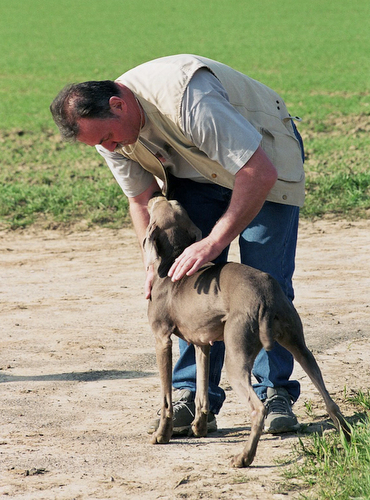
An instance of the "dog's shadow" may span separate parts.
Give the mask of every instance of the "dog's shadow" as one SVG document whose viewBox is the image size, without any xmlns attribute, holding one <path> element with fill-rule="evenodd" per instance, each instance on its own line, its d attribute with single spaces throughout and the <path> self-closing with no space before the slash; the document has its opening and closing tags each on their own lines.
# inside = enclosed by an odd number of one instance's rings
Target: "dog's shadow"
<svg viewBox="0 0 370 500">
<path fill-rule="evenodd" d="M 301 423 L 300 428 L 296 431 L 277 434 L 262 433 L 262 439 L 269 440 L 278 440 L 283 441 L 287 439 L 307 437 L 316 434 L 323 436 L 327 431 L 337 432 L 331 418 L 307 423 Z M 241 440 L 245 440 L 251 431 L 251 427 L 247 425 L 243 426 L 227 427 L 222 427 L 213 432 L 207 434 L 206 439 L 220 439 L 225 438 L 228 443 L 240 443 Z M 352 415 L 345 418 L 349 425 L 353 427 L 356 423 L 366 421 L 367 417 L 367 413 L 365 412 L 360 413 L 356 412 Z M 186 440 L 187 443 L 192 443 L 196 444 L 199 440 L 193 436 L 173 436 L 172 439 L 177 441 L 182 440 Z"/>
<path fill-rule="evenodd" d="M 336 431 L 333 423 L 331 419 L 327 419 L 308 423 L 302 423 L 300 429 L 295 433 L 299 436 L 305 436 L 315 434 L 322 436 L 325 432 L 332 431 Z M 358 423 L 366 421 L 368 414 L 365 412 L 354 412 L 353 415 L 345 417 L 346 422 L 352 427 Z"/>
<path fill-rule="evenodd" d="M 263 433 L 265 434 L 261 435 L 270 439 L 277 439 L 282 440 L 294 437 L 303 437 L 317 434 L 321 436 L 325 433 L 329 431 L 337 432 L 332 420 L 329 418 L 327 419 L 306 423 L 301 423 L 299 430 L 276 435 Z M 221 436 L 230 437 L 235 436 L 236 438 L 243 437 L 246 433 L 250 432 L 250 427 L 246 426 L 245 427 L 223 428 L 214 433 L 209 435 L 210 436 L 215 435 L 215 437 L 223 437 Z M 369 415 L 365 412 L 356 412 L 351 415 L 344 418 L 350 426 L 353 426 L 360 422 L 365 422 Z"/>
</svg>

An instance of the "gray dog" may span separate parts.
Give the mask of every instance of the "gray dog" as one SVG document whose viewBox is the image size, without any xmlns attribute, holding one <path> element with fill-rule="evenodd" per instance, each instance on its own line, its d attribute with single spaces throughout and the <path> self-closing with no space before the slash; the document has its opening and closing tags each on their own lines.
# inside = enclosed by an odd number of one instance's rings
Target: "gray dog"
<svg viewBox="0 0 370 500">
<path fill-rule="evenodd" d="M 173 426 L 172 387 L 172 346 L 171 335 L 174 334 L 195 346 L 197 369 L 197 388 L 195 400 L 196 412 L 192 427 L 194 436 L 202 437 L 207 434 L 209 357 L 210 346 L 215 341 L 223 340 L 225 344 L 225 365 L 230 383 L 241 399 L 250 407 L 251 429 L 249 439 L 243 451 L 232 459 L 232 465 L 236 467 L 246 467 L 253 463 L 265 416 L 265 408 L 251 386 L 251 373 L 254 361 L 262 347 L 269 351 L 276 341 L 289 350 L 305 371 L 324 399 L 327 410 L 337 429 L 342 429 L 349 441 L 350 431 L 339 409 L 327 391 L 318 365 L 305 343 L 301 321 L 294 307 L 284 294 L 277 281 L 267 274 L 242 264 L 235 263 L 207 264 L 193 275 L 174 282 L 166 275 L 175 259 L 185 248 L 201 238 L 200 230 L 192 223 L 186 212 L 177 201 L 168 201 L 164 196 L 158 196 L 149 201 L 150 222 L 148 226 L 144 246 L 147 265 L 154 265 L 155 271 L 148 311 L 148 317 L 156 342 L 156 353 L 161 383 L 161 410 L 159 427 L 153 436 L 152 443 L 167 443 L 171 438 Z"/>
</svg>

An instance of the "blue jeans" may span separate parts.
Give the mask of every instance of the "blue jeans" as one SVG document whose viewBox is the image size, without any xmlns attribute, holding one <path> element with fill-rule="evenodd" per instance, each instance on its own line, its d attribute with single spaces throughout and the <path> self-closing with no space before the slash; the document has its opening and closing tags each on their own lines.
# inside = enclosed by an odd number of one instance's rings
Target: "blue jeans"
<svg viewBox="0 0 370 500">
<path fill-rule="evenodd" d="M 269 273 L 278 280 L 284 292 L 291 301 L 294 297 L 292 280 L 295 264 L 295 256 L 298 228 L 299 208 L 267 201 L 252 223 L 240 234 L 239 241 L 241 262 Z M 204 237 L 208 235 L 217 221 L 227 209 L 232 194 L 230 190 L 214 184 L 204 184 L 185 179 L 177 179 L 171 176 L 171 198 L 178 200 L 188 212 L 190 218 L 201 230 Z M 293 368 L 293 356 L 277 343 L 269 353 L 262 349 L 255 360 L 253 374 L 258 382 L 253 387 L 261 400 L 266 398 L 267 387 L 283 387 L 289 392 L 294 402 L 300 395 L 300 386 L 298 381 L 289 381 Z M 179 339 L 180 356 L 173 370 L 173 386 L 178 389 L 186 388 L 194 392 L 196 387 L 196 371 L 194 347 Z M 224 358 L 224 342 L 215 342 L 211 349 L 210 361 L 209 394 L 210 410 L 217 415 L 225 399 L 225 393 L 219 385 Z M 226 262 L 228 253 L 228 248 L 213 262 Z"/>
</svg>

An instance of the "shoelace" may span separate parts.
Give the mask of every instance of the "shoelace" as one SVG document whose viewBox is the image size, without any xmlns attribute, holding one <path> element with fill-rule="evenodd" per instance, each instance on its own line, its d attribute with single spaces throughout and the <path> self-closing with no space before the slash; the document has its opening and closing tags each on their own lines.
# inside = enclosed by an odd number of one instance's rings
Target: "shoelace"
<svg viewBox="0 0 370 500">
<path fill-rule="evenodd" d="M 266 408 L 272 413 L 286 414 L 290 414 L 291 413 L 291 409 L 289 403 L 285 397 L 277 395 L 272 397 L 266 402 Z"/>
<path fill-rule="evenodd" d="M 188 404 L 189 403 L 188 401 L 178 400 L 173 403 L 174 412 L 175 414 L 175 408 L 182 409 L 183 407 L 187 407 L 186 408 L 194 419 L 195 415 L 196 414 L 192 412 Z"/>
<path fill-rule="evenodd" d="M 193 413 L 188 405 L 189 401 L 179 400 L 173 402 L 173 410 L 175 414 L 175 408 L 182 409 L 184 406 L 187 409 L 192 417 L 195 418 L 195 413 Z M 160 408 L 157 412 L 157 415 L 160 415 L 161 410 Z"/>
</svg>

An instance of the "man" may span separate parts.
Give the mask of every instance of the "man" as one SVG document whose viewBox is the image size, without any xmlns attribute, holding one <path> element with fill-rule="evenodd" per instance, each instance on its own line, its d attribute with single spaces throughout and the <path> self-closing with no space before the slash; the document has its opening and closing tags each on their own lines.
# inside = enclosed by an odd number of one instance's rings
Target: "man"
<svg viewBox="0 0 370 500">
<path fill-rule="evenodd" d="M 65 139 L 80 141 L 96 148 L 105 159 L 114 176 L 128 198 L 131 218 L 141 245 L 149 219 L 146 203 L 160 187 L 184 206 L 193 222 L 202 230 L 203 239 L 188 247 L 176 260 L 168 273 L 173 281 L 192 274 L 208 261 L 225 261 L 230 243 L 238 236 L 242 262 L 269 273 L 277 279 L 291 301 L 294 296 L 292 284 L 300 207 L 304 200 L 303 148 L 301 139 L 281 97 L 266 86 L 225 65 L 199 56 L 175 55 L 154 60 L 132 69 L 114 81 L 90 82 L 69 86 L 62 90 L 51 105 L 53 117 Z M 253 387 L 268 409 L 264 430 L 275 434 L 295 430 L 300 427 L 291 407 L 300 394 L 299 382 L 289 380 L 293 367 L 293 359 L 289 352 L 277 344 L 271 352 L 260 351 L 252 370 L 257 382 Z M 174 409 L 174 434 L 187 433 L 194 415 L 195 371 L 194 348 L 180 340 L 180 357 L 174 368 L 173 385 L 176 390 Z M 209 430 L 216 430 L 216 417 L 225 399 L 225 393 L 219 385 L 224 356 L 224 344 L 217 341 L 212 347 L 209 387 L 210 413 L 208 419 Z M 144 295 L 149 298 L 153 270 L 148 268 Z M 155 431 L 158 419 L 151 425 L 150 432 Z"/>
</svg>

